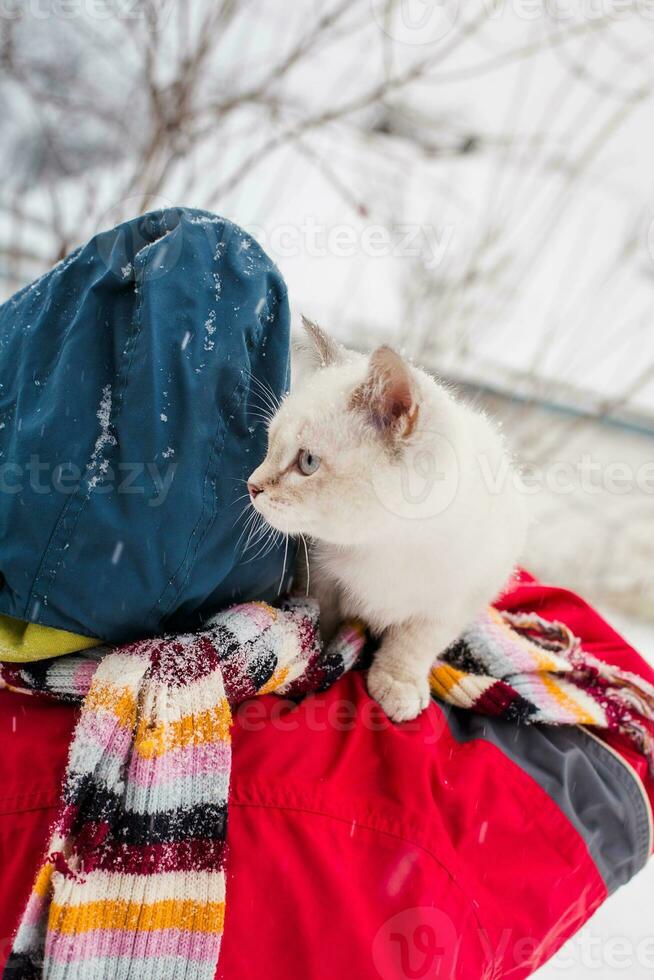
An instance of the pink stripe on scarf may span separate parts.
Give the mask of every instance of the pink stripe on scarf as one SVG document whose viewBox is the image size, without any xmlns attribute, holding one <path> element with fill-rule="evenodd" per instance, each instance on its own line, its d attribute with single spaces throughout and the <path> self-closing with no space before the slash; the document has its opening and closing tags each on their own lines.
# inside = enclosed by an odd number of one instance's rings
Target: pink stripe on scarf
<svg viewBox="0 0 654 980">
<path fill-rule="evenodd" d="M 76 669 L 73 678 L 73 686 L 75 690 L 79 695 L 84 696 L 87 694 L 90 688 L 92 679 L 97 669 L 97 660 L 90 660 L 82 664 Z"/>
<path fill-rule="evenodd" d="M 220 934 L 172 928 L 159 930 L 142 931 L 102 929 L 94 930 L 73 937 L 50 931 L 46 946 L 46 956 L 51 962 L 69 963 L 89 958 L 118 957 L 140 958 L 182 955 L 186 959 L 192 961 L 209 961 L 217 958 L 217 946 L 220 939 Z"/>
<path fill-rule="evenodd" d="M 41 897 L 33 892 L 30 897 L 21 920 L 21 926 L 24 924 L 28 926 L 38 925 L 42 919 L 44 910 L 50 903 L 49 897 Z"/>
<path fill-rule="evenodd" d="M 115 716 L 104 712 L 100 714 L 92 714 L 85 710 L 81 715 L 75 737 L 77 744 L 84 743 L 87 751 L 94 745 L 104 750 L 109 755 L 106 747 L 111 743 L 112 749 L 111 755 L 118 759 L 123 760 L 129 751 L 133 740 L 133 735 L 131 727 L 124 727 L 119 724 Z"/>
<path fill-rule="evenodd" d="M 136 753 L 132 754 L 128 777 L 129 781 L 141 785 L 151 785 L 160 784 L 184 776 L 206 774 L 224 774 L 229 772 L 231 761 L 231 747 L 229 743 L 221 741 L 172 751 L 157 758 L 153 765 L 152 759 L 143 758 Z"/>
</svg>

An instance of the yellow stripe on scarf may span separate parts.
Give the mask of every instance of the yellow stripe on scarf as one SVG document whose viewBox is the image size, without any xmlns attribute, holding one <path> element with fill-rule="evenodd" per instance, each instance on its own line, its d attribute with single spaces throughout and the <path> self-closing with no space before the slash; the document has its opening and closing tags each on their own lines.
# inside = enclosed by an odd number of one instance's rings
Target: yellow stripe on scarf
<svg viewBox="0 0 654 980">
<path fill-rule="evenodd" d="M 139 720 L 134 741 L 134 749 L 141 757 L 146 758 L 163 755 L 167 752 L 176 749 L 181 749 L 194 745 L 204 745 L 219 741 L 230 741 L 230 732 L 232 720 L 231 711 L 227 699 L 223 698 L 217 706 L 167 722 L 162 722 L 152 725 L 146 717 Z"/>
<path fill-rule="evenodd" d="M 289 671 L 287 667 L 278 667 L 270 678 L 257 692 L 258 695 L 264 695 L 275 691 L 284 683 L 288 677 Z"/>
<path fill-rule="evenodd" d="M 79 934 L 100 929 L 145 932 L 171 928 L 195 932 L 219 934 L 223 933 L 225 902 L 199 902 L 191 900 L 166 899 L 150 904 L 120 900 L 98 901 L 79 906 L 65 906 L 52 903 L 49 913 L 48 928 L 61 934 Z"/>
<path fill-rule="evenodd" d="M 97 713 L 100 708 L 114 715 L 121 726 L 132 726 L 136 720 L 137 701 L 132 690 L 127 686 L 122 686 L 111 684 L 101 684 L 94 681 L 89 690 L 84 707 Z"/>
<path fill-rule="evenodd" d="M 574 715 L 578 724 L 587 724 L 592 725 L 597 724 L 599 719 L 591 714 L 579 703 L 566 693 L 557 679 L 550 675 L 544 674 L 539 677 L 547 690 L 554 700 L 559 704 Z"/>
<path fill-rule="evenodd" d="M 54 867 L 52 863 L 49 862 L 43 866 L 39 872 L 33 887 L 33 893 L 40 898 L 46 898 L 49 893 L 51 885 L 52 877 L 54 871 Z"/>
<path fill-rule="evenodd" d="M 35 623 L 30 623 L 0 614 L 0 661 L 23 663 L 36 661 L 61 656 L 100 645 L 100 640 L 76 634 Z"/>
<path fill-rule="evenodd" d="M 448 700 L 449 692 L 467 675 L 463 672 L 445 663 L 438 663 L 432 668 L 429 679 L 432 692 L 442 700 Z"/>
</svg>

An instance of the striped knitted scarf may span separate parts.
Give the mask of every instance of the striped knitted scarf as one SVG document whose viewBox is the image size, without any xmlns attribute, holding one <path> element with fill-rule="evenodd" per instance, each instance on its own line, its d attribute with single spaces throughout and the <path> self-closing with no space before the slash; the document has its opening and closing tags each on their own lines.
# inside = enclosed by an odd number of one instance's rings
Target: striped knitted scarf
<svg viewBox="0 0 654 980">
<path fill-rule="evenodd" d="M 318 642 L 316 605 L 307 600 L 291 599 L 277 609 L 261 604 L 239 605 L 216 617 L 206 629 L 195 634 L 141 641 L 112 651 L 95 650 L 28 665 L 0 665 L 0 686 L 29 693 L 42 693 L 83 705 L 71 747 L 58 818 L 3 975 L 6 980 L 158 980 L 213 979 L 219 956 L 225 909 L 225 841 L 230 772 L 230 729 L 232 709 L 248 697 L 273 691 L 294 699 L 324 689 L 360 661 L 366 637 L 360 626 L 346 625 L 326 650 Z M 653 742 L 645 720 L 654 718 L 654 688 L 638 677 L 606 666 L 590 657 L 566 627 L 531 615 L 515 616 L 489 609 L 435 663 L 430 677 L 433 695 L 461 707 L 519 722 L 592 725 L 629 734 L 654 762 Z"/>
</svg>

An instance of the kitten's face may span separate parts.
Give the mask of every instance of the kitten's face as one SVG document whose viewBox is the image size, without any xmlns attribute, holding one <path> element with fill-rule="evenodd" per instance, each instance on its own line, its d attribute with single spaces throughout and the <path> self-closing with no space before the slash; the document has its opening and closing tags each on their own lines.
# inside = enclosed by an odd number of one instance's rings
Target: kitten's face
<svg viewBox="0 0 654 980">
<path fill-rule="evenodd" d="M 377 534 L 389 517 L 379 498 L 379 486 L 397 463 L 399 444 L 414 428 L 420 410 L 408 368 L 395 353 L 383 347 L 369 358 L 339 350 L 311 324 L 311 341 L 316 344 L 319 362 L 314 372 L 286 399 L 270 424 L 268 452 L 264 461 L 252 474 L 248 483 L 254 506 L 274 528 L 288 534 L 306 534 L 323 541 L 344 545 L 363 542 Z"/>
</svg>

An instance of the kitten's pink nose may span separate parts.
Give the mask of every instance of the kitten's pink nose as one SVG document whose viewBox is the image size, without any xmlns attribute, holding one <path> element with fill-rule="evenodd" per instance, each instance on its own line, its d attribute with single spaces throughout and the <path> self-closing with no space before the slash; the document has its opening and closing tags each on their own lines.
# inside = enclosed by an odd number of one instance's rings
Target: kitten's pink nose
<svg viewBox="0 0 654 980">
<path fill-rule="evenodd" d="M 257 496 L 263 492 L 262 488 L 261 488 L 252 482 L 248 482 L 247 486 L 251 499 L 254 500 Z"/>
</svg>

